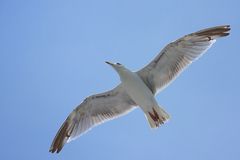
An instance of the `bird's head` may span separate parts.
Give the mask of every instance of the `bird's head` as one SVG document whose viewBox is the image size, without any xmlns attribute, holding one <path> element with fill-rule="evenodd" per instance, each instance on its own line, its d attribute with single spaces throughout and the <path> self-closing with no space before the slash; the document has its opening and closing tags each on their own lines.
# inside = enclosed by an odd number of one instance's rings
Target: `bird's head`
<svg viewBox="0 0 240 160">
<path fill-rule="evenodd" d="M 112 63 L 107 61 L 105 62 L 114 68 L 114 71 L 115 69 L 120 76 L 125 70 L 127 70 L 122 64 L 118 63 Z"/>
<path fill-rule="evenodd" d="M 124 68 L 124 66 L 122 64 L 118 63 L 114 63 L 106 61 L 105 63 L 109 64 L 111 66 L 116 70 L 118 70 L 122 68 Z"/>
</svg>

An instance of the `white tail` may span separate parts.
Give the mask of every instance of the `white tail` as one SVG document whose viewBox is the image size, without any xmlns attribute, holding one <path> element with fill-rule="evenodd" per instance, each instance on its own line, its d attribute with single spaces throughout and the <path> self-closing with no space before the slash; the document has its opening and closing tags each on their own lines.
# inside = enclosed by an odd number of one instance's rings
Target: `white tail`
<svg viewBox="0 0 240 160">
<path fill-rule="evenodd" d="M 148 121 L 151 128 L 157 128 L 161 125 L 165 123 L 170 117 L 167 112 L 165 112 L 162 108 L 158 106 L 154 106 L 150 111 L 146 112 L 145 111 L 145 115 Z"/>
</svg>

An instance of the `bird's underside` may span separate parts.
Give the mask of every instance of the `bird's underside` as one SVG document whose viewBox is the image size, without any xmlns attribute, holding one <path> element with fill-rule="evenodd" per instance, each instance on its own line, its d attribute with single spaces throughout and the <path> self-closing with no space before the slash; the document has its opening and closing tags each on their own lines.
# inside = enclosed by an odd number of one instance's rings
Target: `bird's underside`
<svg viewBox="0 0 240 160">
<path fill-rule="evenodd" d="M 137 74 L 148 88 L 150 89 L 153 95 L 155 95 L 173 80 L 190 64 L 208 50 L 217 38 L 223 37 L 229 35 L 230 27 L 229 25 L 222 25 L 224 26 L 219 26 L 202 30 L 185 36 L 169 44 L 146 66 L 137 72 Z M 117 87 L 104 93 L 93 95 L 87 98 L 71 112 L 57 133 L 52 143 L 49 151 L 53 153 L 55 152 L 59 153 L 63 147 L 65 143 L 75 139 L 93 127 L 107 121 L 121 116 L 126 114 L 138 106 L 130 97 L 121 84 L 120 83 Z M 149 114 L 149 116 L 154 122 L 159 121 L 160 118 L 155 110 L 152 110 Z M 156 123 L 156 125 L 162 123 L 167 119 L 162 119 L 160 123 Z"/>
</svg>

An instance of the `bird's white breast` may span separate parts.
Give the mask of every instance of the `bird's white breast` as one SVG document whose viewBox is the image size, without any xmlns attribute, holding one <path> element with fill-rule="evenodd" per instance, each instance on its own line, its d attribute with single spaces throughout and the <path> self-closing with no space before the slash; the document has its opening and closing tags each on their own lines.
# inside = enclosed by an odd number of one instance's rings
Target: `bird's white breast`
<svg viewBox="0 0 240 160">
<path fill-rule="evenodd" d="M 139 76 L 135 73 L 128 70 L 121 73 L 120 77 L 124 87 L 126 91 L 133 100 L 138 105 L 145 111 L 147 111 L 149 107 L 151 107 L 157 104 L 156 100 L 155 100 L 154 96 L 150 90 L 145 84 Z"/>
</svg>

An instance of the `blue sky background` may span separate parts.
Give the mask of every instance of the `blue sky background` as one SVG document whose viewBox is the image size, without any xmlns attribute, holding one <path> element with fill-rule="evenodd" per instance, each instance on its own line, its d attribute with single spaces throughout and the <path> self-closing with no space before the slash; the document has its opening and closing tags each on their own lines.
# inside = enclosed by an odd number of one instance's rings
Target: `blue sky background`
<svg viewBox="0 0 240 160">
<path fill-rule="evenodd" d="M 93 160 L 97 159 L 112 160 L 134 159 L 143 160 L 150 159 L 179 160 L 236 160 L 240 159 L 240 124 L 240 108 L 239 101 L 240 97 L 239 54 L 240 21 L 239 0 L 203 0 L 199 1 L 185 0 L 152 1 L 130 0 L 113 1 L 115 0 L 88 1 L 72 0 L 67 1 L 59 0 L 0 0 L 0 118 L 1 124 L 0 135 L 1 139 L 0 152 L 0 159 L 26 159 L 45 160 L 50 159 Z M 60 126 L 71 111 L 87 96 L 113 88 L 119 83 L 119 79 L 114 70 L 103 62 L 107 60 L 121 63 L 133 70 L 139 69 L 150 61 L 168 43 L 184 35 L 204 28 L 224 24 L 230 24 L 232 28 L 230 36 L 219 40 L 207 53 L 190 67 L 173 83 L 161 93 L 157 97 L 159 104 L 163 105 L 172 118 L 167 124 L 156 130 L 151 130 L 148 125 L 142 112 L 138 109 L 125 116 L 97 127 L 75 141 L 66 145 L 62 152 L 57 155 L 48 152 L 52 140 Z"/>
</svg>

